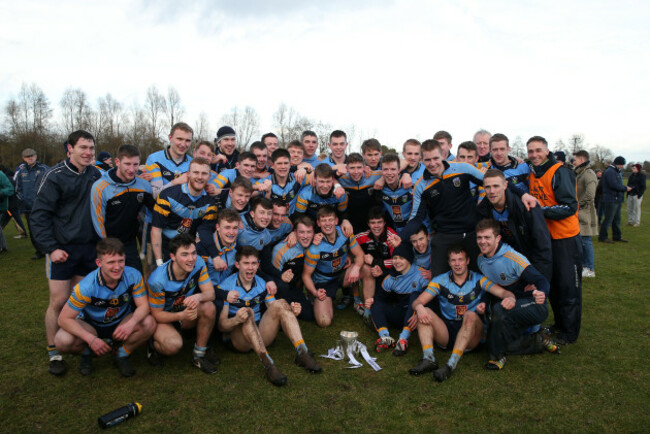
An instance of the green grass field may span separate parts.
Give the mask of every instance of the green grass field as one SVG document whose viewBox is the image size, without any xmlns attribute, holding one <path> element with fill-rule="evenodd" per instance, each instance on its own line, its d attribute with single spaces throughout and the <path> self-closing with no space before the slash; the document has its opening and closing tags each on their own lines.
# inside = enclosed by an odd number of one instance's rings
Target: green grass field
<svg viewBox="0 0 650 434">
<path fill-rule="evenodd" d="M 69 370 L 65 377 L 56 378 L 48 373 L 43 318 L 49 298 L 42 260 L 33 262 L 30 240 L 14 240 L 15 231 L 11 224 L 5 230 L 10 252 L 0 256 L 0 295 L 1 352 L 0 407 L 1 432 L 98 432 L 97 417 L 131 401 L 143 403 L 143 413 L 113 430 L 136 432 L 459 432 L 473 431 L 528 432 L 537 431 L 646 432 L 650 423 L 650 311 L 647 294 L 650 230 L 650 213 L 646 210 L 641 228 L 622 227 L 629 244 L 595 245 L 597 278 L 583 282 L 583 316 L 581 337 L 577 343 L 562 349 L 562 355 L 511 356 L 503 372 L 483 371 L 486 353 L 471 353 L 463 357 L 454 376 L 444 384 L 435 383 L 431 376 L 411 377 L 407 372 L 422 356 L 416 335 L 412 337 L 408 354 L 399 359 L 386 352 L 377 356 L 382 370 L 376 373 L 370 368 L 346 369 L 347 363 L 319 358 L 325 372 L 314 376 L 292 364 L 296 352 L 282 333 L 268 351 L 289 379 L 287 387 L 277 388 L 267 382 L 255 354 L 234 354 L 219 343 L 214 346 L 222 360 L 219 372 L 211 377 L 190 366 L 192 340 L 188 341 L 180 354 L 156 369 L 147 364 L 143 348 L 131 355 L 137 374 L 128 380 L 120 377 L 109 356 L 95 361 L 95 372 L 88 378 L 78 374 L 78 357 L 66 356 Z M 340 330 L 357 330 L 361 340 L 371 349 L 376 337 L 350 309 L 336 314 L 333 326 L 323 330 L 310 323 L 301 324 L 308 347 L 316 354 L 325 354 L 335 343 Z M 450 354 L 436 350 L 437 359 L 444 363 Z"/>
</svg>

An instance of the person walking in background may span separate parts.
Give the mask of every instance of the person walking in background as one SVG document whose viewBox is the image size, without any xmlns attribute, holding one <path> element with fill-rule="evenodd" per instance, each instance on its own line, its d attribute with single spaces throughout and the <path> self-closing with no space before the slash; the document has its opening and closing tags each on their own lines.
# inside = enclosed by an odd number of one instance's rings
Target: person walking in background
<svg viewBox="0 0 650 434">
<path fill-rule="evenodd" d="M 614 159 L 612 164 L 606 169 L 602 177 L 603 195 L 601 201 L 601 205 L 604 209 L 604 218 L 600 226 L 599 237 L 599 242 L 607 243 L 620 242 L 629 242 L 622 238 L 621 227 L 620 227 L 622 203 L 624 200 L 624 193 L 631 190 L 631 187 L 627 187 L 623 184 L 622 177 L 622 170 L 626 162 L 625 157 L 619 156 Z M 611 226 L 612 230 L 612 239 L 608 239 L 608 231 Z"/>
<path fill-rule="evenodd" d="M 583 262 L 582 277 L 595 277 L 594 255 L 594 251 L 591 237 L 598 235 L 598 219 L 595 204 L 596 189 L 598 184 L 598 179 L 594 171 L 590 168 L 589 153 L 583 149 L 573 154 L 576 176 L 577 192 L 579 207 L 578 215 L 583 251 Z"/>
<path fill-rule="evenodd" d="M 646 188 L 646 175 L 642 171 L 642 165 L 637 163 L 632 168 L 633 173 L 629 177 L 627 186 L 632 189 L 628 189 L 628 201 L 627 205 L 628 215 L 628 225 L 636 227 L 640 226 L 642 198 Z"/>
<path fill-rule="evenodd" d="M 22 153 L 22 157 L 25 163 L 20 164 L 15 174 L 16 194 L 22 203 L 20 212 L 24 216 L 28 226 L 30 239 L 35 249 L 35 254 L 31 259 L 40 259 L 44 257 L 44 253 L 39 250 L 34 239 L 30 223 L 30 216 L 36 195 L 37 185 L 38 181 L 49 168 L 49 167 L 38 161 L 38 157 L 36 151 L 30 148 L 25 148 Z"/>
</svg>

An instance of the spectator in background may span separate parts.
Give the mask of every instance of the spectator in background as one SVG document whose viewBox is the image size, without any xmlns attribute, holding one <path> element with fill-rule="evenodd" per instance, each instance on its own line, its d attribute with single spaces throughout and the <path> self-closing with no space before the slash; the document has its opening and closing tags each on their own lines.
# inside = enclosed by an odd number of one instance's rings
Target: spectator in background
<svg viewBox="0 0 650 434">
<path fill-rule="evenodd" d="M 31 259 L 39 259 L 45 256 L 36 246 L 32 232 L 30 222 L 30 216 L 32 208 L 36 196 L 37 180 L 50 168 L 37 160 L 37 155 L 36 151 L 30 148 L 23 149 L 22 155 L 24 162 L 19 166 L 15 175 L 16 193 L 22 204 L 20 212 L 25 217 L 29 229 L 30 239 L 35 249 L 35 254 Z"/>
<path fill-rule="evenodd" d="M 646 176 L 642 171 L 642 165 L 637 163 L 632 168 L 633 173 L 630 176 L 628 180 L 628 188 L 632 188 L 628 192 L 628 202 L 627 206 L 628 212 L 628 225 L 636 227 L 640 226 L 641 211 L 642 197 L 646 188 Z"/>
<path fill-rule="evenodd" d="M 597 211 L 598 221 L 599 226 L 604 216 L 604 209 L 601 204 L 602 194 L 602 177 L 603 171 L 600 169 L 595 170 L 596 177 L 597 175 L 598 182 L 596 190 L 595 205 Z"/>
<path fill-rule="evenodd" d="M 602 205 L 604 208 L 604 218 L 600 226 L 599 241 L 604 243 L 623 242 L 629 242 L 622 238 L 620 223 L 621 219 L 621 210 L 624 199 L 624 193 L 633 189 L 624 185 L 622 179 L 622 170 L 626 162 L 624 157 L 618 155 L 613 162 L 605 171 L 602 178 L 603 193 L 602 200 Z M 608 239 L 608 231 L 611 226 L 612 230 L 612 239 Z"/>
<path fill-rule="evenodd" d="M 8 208 L 9 197 L 14 194 L 14 189 L 12 184 L 8 177 L 0 170 L 0 212 L 5 213 Z M 1 226 L 0 227 L 0 254 L 7 252 L 7 246 Z"/>
<path fill-rule="evenodd" d="M 582 277 L 595 277 L 594 256 L 594 252 L 591 237 L 598 235 L 598 220 L 594 201 L 596 194 L 598 179 L 594 171 L 590 168 L 589 153 L 583 149 L 573 154 L 576 176 L 577 192 L 579 207 L 578 217 L 580 228 L 580 232 L 583 248 L 583 262 Z"/>
<path fill-rule="evenodd" d="M 0 214 L 0 226 L 4 229 L 9 222 L 13 219 L 15 225 L 18 232 L 19 233 L 13 237 L 18 239 L 27 237 L 26 233 L 26 229 L 21 217 L 19 210 L 21 206 L 18 197 L 12 193 L 8 198 L 8 202 L 6 207 Z M 0 158 L 0 171 L 2 171 L 9 180 L 13 190 L 15 191 L 14 171 L 7 167 L 1 164 L 2 162 Z"/>
<path fill-rule="evenodd" d="M 106 151 L 103 151 L 98 153 L 97 159 L 95 163 L 95 167 L 99 169 L 102 173 L 110 170 L 113 166 L 112 157 L 110 153 Z"/>
</svg>

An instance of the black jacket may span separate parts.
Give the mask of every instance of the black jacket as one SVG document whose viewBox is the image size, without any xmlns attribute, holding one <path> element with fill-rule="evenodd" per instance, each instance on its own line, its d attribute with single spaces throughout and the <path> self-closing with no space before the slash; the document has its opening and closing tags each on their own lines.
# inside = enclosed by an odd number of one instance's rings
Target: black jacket
<svg viewBox="0 0 650 434">
<path fill-rule="evenodd" d="M 628 196 L 637 196 L 640 198 L 642 197 L 646 189 L 646 175 L 641 172 L 636 173 L 632 173 L 628 179 L 627 187 L 628 186 L 633 188 L 628 192 Z"/>
<path fill-rule="evenodd" d="M 77 168 L 67 159 L 53 167 L 43 176 L 37 189 L 36 196 L 30 217 L 31 228 L 38 248 L 47 254 L 57 249 L 61 249 L 70 244 L 83 244 L 92 243 L 97 240 L 90 213 L 90 193 L 93 183 L 102 176 L 100 172 L 95 166 L 89 166 L 80 174 Z"/>
<path fill-rule="evenodd" d="M 552 274 L 552 258 L 551 237 L 547 226 L 542 208 L 538 206 L 527 211 L 521 199 L 509 190 L 506 190 L 506 208 L 508 212 L 507 231 L 508 236 L 503 237 L 503 241 L 528 258 L 533 266 L 550 281 Z M 493 207 L 487 198 L 482 200 L 476 208 L 480 219 L 493 218 Z"/>
</svg>

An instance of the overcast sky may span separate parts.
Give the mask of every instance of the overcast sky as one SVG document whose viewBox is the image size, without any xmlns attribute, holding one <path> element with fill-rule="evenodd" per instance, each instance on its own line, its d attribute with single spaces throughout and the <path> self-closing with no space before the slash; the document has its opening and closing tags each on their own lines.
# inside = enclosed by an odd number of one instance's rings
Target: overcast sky
<svg viewBox="0 0 650 434">
<path fill-rule="evenodd" d="M 650 1 L 393 1 L 235 0 L 219 1 L 115 0 L 108 2 L 23 0 L 1 1 L 0 49 L 3 59 L 0 75 L 0 103 L 16 95 L 23 82 L 39 84 L 57 110 L 64 89 L 81 87 L 92 100 L 109 93 L 124 104 L 143 103 L 146 89 L 154 83 L 163 92 L 170 86 L 177 87 L 191 125 L 202 110 L 209 114 L 212 129 L 218 129 L 220 116 L 235 106 L 252 105 L 261 115 L 263 132 L 272 129 L 272 115 L 282 101 L 304 115 L 343 129 L 353 123 L 366 138 L 372 134 L 387 146 L 398 147 L 410 136 L 425 140 L 441 129 L 451 132 L 454 145 L 469 139 L 478 128 L 526 139 L 533 135 L 544 135 L 551 145 L 576 133 L 583 133 L 588 145 L 604 145 L 632 160 L 650 159 L 648 124 L 650 117 Z"/>
</svg>

